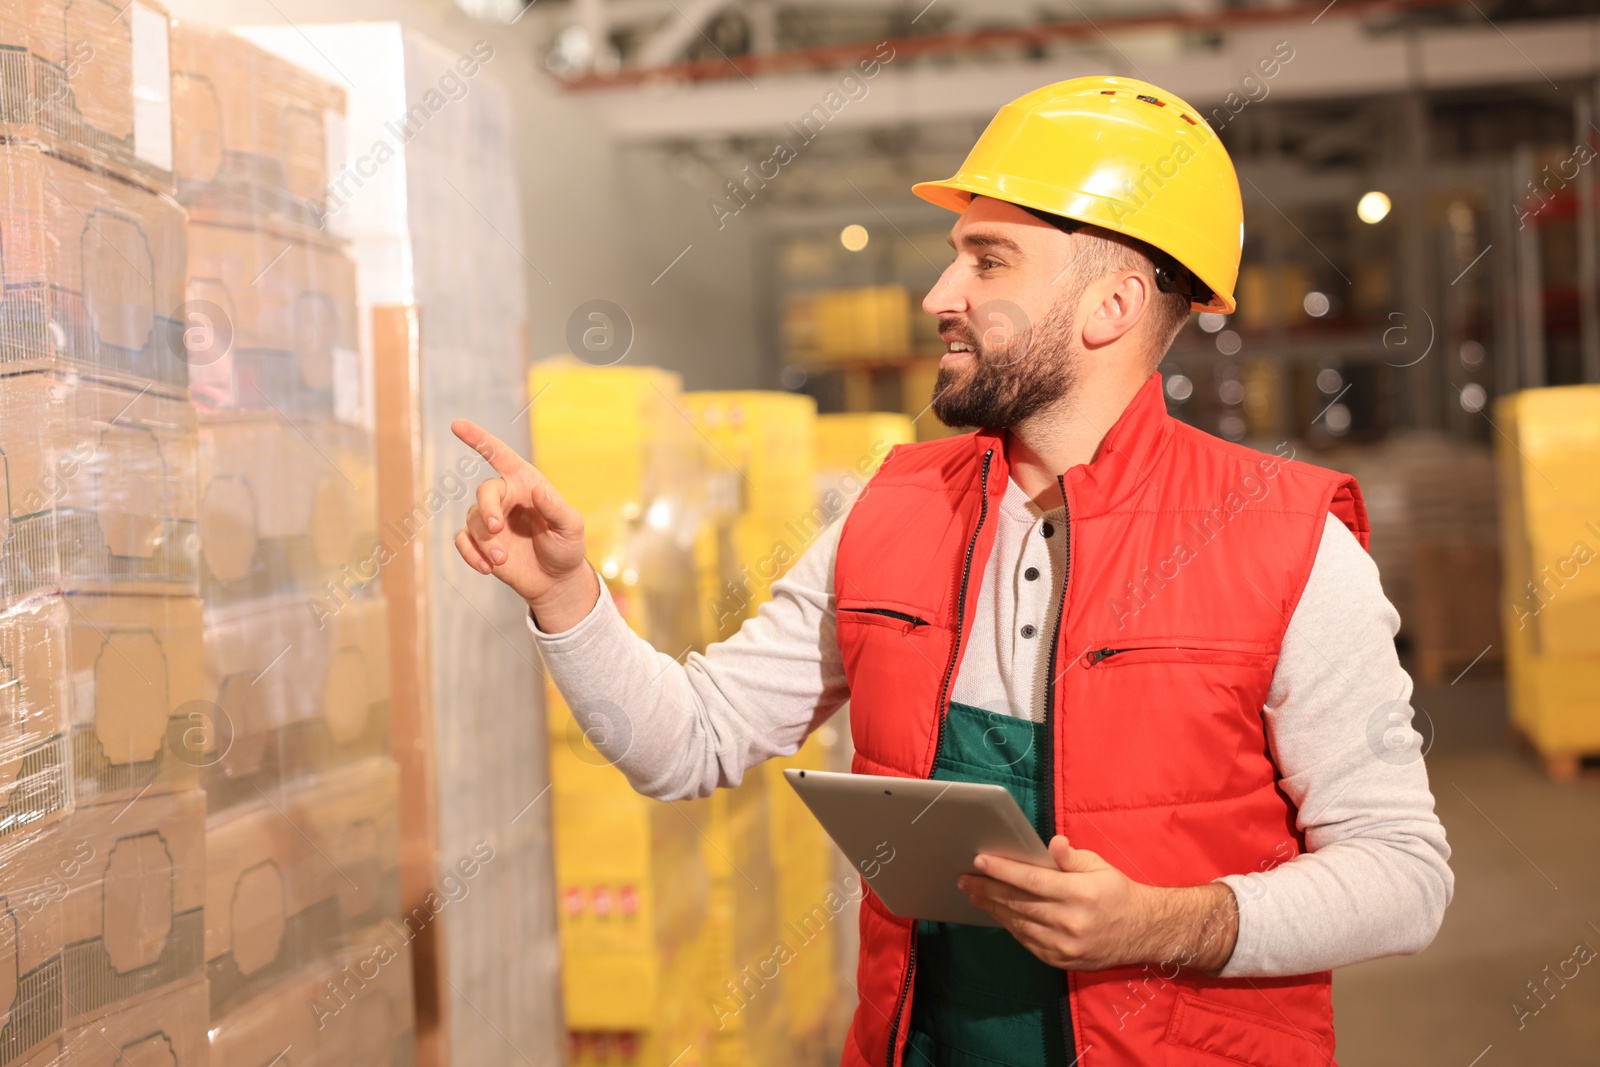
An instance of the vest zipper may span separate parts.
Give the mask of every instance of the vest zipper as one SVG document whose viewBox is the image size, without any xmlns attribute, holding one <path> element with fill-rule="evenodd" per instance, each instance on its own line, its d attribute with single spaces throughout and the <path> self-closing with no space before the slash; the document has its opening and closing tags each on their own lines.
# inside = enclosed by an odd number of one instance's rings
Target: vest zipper
<svg viewBox="0 0 1600 1067">
<path fill-rule="evenodd" d="M 1062 494 L 1064 514 L 1063 528 L 1064 544 L 1063 583 L 1050 648 L 1046 693 L 1045 732 L 1048 740 L 1044 748 L 1046 770 L 1042 776 L 1043 794 L 1053 833 L 1058 832 L 1054 800 L 1056 771 L 1055 767 L 1054 700 L 1057 654 L 1064 617 L 1067 592 L 1071 570 L 1071 513 L 1065 490 L 1064 475 L 1058 475 L 1058 485 Z M 1070 997 L 1071 984 L 1070 972 L 1062 971 L 1059 1009 L 1064 1052 L 1069 1055 L 1071 1063 L 1076 1064 L 1078 1059 L 1072 1032 Z"/>
<path fill-rule="evenodd" d="M 915 626 L 928 625 L 927 621 L 914 615 L 890 609 L 880 608 L 843 608 L 839 610 L 880 615 L 905 621 Z"/>
<path fill-rule="evenodd" d="M 980 476 L 980 515 L 967 547 L 959 589 L 952 651 L 943 680 L 937 710 L 937 722 L 935 764 L 942 744 L 950 683 L 961 652 L 961 636 L 964 624 L 965 604 L 972 560 L 978 539 L 987 517 L 987 480 L 994 450 L 990 448 L 985 451 Z M 889 1035 L 886 1067 L 894 1067 L 894 1054 L 905 1003 L 910 993 L 913 980 L 917 946 L 917 920 L 911 920 L 910 944 L 906 974 L 898 1000 Z"/>
</svg>

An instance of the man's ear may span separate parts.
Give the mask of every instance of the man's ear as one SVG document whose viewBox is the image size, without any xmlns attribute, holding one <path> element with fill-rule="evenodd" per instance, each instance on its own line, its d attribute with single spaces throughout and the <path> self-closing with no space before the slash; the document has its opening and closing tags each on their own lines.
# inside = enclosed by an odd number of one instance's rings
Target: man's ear
<svg viewBox="0 0 1600 1067">
<path fill-rule="evenodd" d="M 1099 300 L 1091 306 L 1081 331 L 1086 346 L 1097 347 L 1115 342 L 1135 328 L 1145 315 L 1153 295 L 1152 282 L 1137 271 L 1125 270 L 1104 279 L 1098 284 L 1090 287 L 1088 297 Z"/>
</svg>

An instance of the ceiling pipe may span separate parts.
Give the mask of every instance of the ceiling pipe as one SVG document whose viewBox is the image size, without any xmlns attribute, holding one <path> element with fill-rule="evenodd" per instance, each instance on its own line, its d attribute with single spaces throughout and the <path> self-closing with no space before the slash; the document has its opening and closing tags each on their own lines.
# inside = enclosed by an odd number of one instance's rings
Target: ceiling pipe
<svg viewBox="0 0 1600 1067">
<path fill-rule="evenodd" d="M 1026 48 L 1133 33 L 1157 31 L 1224 31 L 1327 18 L 1343 18 L 1460 5 L 1459 0 L 1313 0 L 1286 6 L 1235 8 L 1206 13 L 1145 15 L 895 38 L 888 41 L 896 58 L 974 53 L 1002 48 Z M 628 68 L 612 73 L 590 72 L 564 82 L 572 90 L 599 90 L 651 84 L 716 81 L 738 77 L 835 68 L 855 64 L 872 44 L 860 42 L 791 51 L 692 61 L 661 66 Z"/>
</svg>

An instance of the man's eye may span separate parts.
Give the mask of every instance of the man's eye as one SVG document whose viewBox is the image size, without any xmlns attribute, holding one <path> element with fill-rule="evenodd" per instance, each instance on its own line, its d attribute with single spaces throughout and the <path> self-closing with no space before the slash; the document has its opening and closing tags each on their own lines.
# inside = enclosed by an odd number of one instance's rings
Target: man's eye
<svg viewBox="0 0 1600 1067">
<path fill-rule="evenodd" d="M 994 269 L 1000 265 L 999 261 L 991 257 L 982 257 L 980 260 L 980 268 L 984 270 Z"/>
</svg>

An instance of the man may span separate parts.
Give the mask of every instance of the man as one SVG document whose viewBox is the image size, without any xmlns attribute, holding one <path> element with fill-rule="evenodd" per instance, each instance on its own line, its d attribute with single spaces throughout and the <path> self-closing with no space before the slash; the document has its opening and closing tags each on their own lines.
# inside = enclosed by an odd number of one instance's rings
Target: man
<svg viewBox="0 0 1600 1067">
<path fill-rule="evenodd" d="M 914 186 L 917 195 L 961 214 L 949 237 L 956 257 L 923 302 L 946 342 L 932 407 L 944 422 L 978 432 L 895 448 L 848 512 L 810 547 L 738 634 L 679 666 L 628 631 L 585 557 L 581 518 L 537 471 L 475 425 L 456 427 L 503 475 L 482 485 L 456 545 L 469 564 L 510 584 L 530 603 L 530 623 L 548 670 L 574 709 L 625 708 L 629 727 L 599 745 L 640 791 L 663 799 L 707 795 L 772 755 L 789 754 L 848 697 L 857 772 L 1003 783 L 1033 817 L 1058 870 L 981 856 L 960 884 L 1001 928 L 899 920 L 868 892 L 861 906 L 857 1009 L 844 1052 L 845 1065 L 1238 1064 L 1273 1067 L 1333 1061 L 1330 968 L 1428 945 L 1454 889 L 1448 850 L 1409 723 L 1411 684 L 1393 651 L 1398 620 L 1364 551 L 1367 529 L 1359 489 L 1347 476 L 1224 443 L 1168 417 L 1156 366 L 1193 309 L 1231 314 L 1242 236 L 1241 200 L 1231 160 L 1195 109 L 1148 83 L 1101 76 L 1047 86 L 1002 108 L 953 179 Z"/>
</svg>

